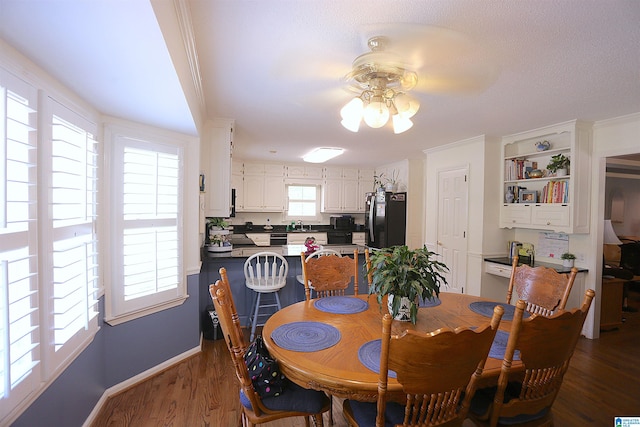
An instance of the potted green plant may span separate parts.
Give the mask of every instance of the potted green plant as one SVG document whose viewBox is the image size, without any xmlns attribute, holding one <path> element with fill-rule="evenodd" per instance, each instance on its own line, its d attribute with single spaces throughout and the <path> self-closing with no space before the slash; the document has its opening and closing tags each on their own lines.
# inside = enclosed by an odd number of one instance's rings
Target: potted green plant
<svg viewBox="0 0 640 427">
<path fill-rule="evenodd" d="M 561 255 L 561 259 L 563 260 L 563 266 L 566 267 L 573 267 L 576 257 L 573 253 L 566 252 Z"/>
<path fill-rule="evenodd" d="M 377 192 L 381 191 L 384 192 L 384 184 L 383 180 L 385 179 L 384 174 L 384 173 L 379 174 L 381 175 L 374 175 L 374 191 Z"/>
<path fill-rule="evenodd" d="M 547 167 L 548 170 L 553 173 L 556 173 L 557 176 L 563 176 L 567 175 L 568 168 L 570 164 L 570 159 L 561 153 L 552 156 Z"/>
<path fill-rule="evenodd" d="M 398 188 L 398 171 L 394 169 L 391 174 L 390 177 L 386 177 L 385 179 L 384 186 L 386 191 L 393 192 L 397 192 Z"/>
<path fill-rule="evenodd" d="M 369 295 L 376 294 L 378 302 L 381 306 L 384 296 L 388 295 L 389 311 L 395 319 L 416 323 L 418 307 L 420 300 L 430 300 L 439 295 L 441 283 L 447 284 L 444 274 L 448 271 L 448 267 L 434 258 L 438 255 L 428 250 L 426 246 L 413 250 L 404 245 L 374 251 L 371 255 L 371 270 L 366 272 L 372 274 L 372 281 L 369 288 Z"/>
</svg>

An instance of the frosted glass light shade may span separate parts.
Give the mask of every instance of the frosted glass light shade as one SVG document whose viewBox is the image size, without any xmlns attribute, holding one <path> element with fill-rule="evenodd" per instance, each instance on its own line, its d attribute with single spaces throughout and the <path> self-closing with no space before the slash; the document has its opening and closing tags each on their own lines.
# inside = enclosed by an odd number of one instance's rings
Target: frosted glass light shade
<svg viewBox="0 0 640 427">
<path fill-rule="evenodd" d="M 343 106 L 340 112 L 342 118 L 346 120 L 356 120 L 356 116 L 359 121 L 361 118 L 363 113 L 364 107 L 362 99 L 358 97 L 356 97 Z"/>
<path fill-rule="evenodd" d="M 325 147 L 315 149 L 303 157 L 304 162 L 317 163 L 322 163 L 343 153 L 344 149 L 339 148 Z"/>
<path fill-rule="evenodd" d="M 364 112 L 364 120 L 367 125 L 373 128 L 379 128 L 383 126 L 388 122 L 390 114 L 389 110 L 385 103 L 381 101 L 372 101 L 365 107 Z"/>
<path fill-rule="evenodd" d="M 394 99 L 394 103 L 397 109 L 399 114 L 404 118 L 408 119 L 412 117 L 416 114 L 419 109 L 420 105 L 418 101 L 410 96 L 402 93 L 396 95 Z"/>
<path fill-rule="evenodd" d="M 360 117 L 356 118 L 358 119 L 344 118 L 341 122 L 342 126 L 344 127 L 348 130 L 355 133 L 358 132 L 361 121 Z"/>
<path fill-rule="evenodd" d="M 399 134 L 405 132 L 413 126 L 413 122 L 408 118 L 404 118 L 399 114 L 392 116 L 394 133 Z"/>
</svg>

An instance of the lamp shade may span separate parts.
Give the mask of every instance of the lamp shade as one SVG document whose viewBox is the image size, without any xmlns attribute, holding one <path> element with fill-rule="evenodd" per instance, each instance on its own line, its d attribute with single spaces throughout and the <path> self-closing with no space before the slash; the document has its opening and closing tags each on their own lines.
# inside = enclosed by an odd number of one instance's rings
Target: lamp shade
<svg viewBox="0 0 640 427">
<path fill-rule="evenodd" d="M 390 114 L 389 109 L 381 97 L 374 97 L 372 101 L 365 107 L 364 112 L 364 120 L 366 124 L 372 128 L 379 128 L 383 126 L 388 122 Z"/>
<path fill-rule="evenodd" d="M 409 129 L 413 126 L 413 122 L 408 118 L 404 118 L 399 114 L 397 114 L 392 117 L 393 125 L 393 129 L 395 134 L 399 134 L 404 132 Z"/>
<path fill-rule="evenodd" d="M 611 220 L 604 220 L 604 231 L 603 242 L 604 244 L 621 245 L 622 243 L 617 236 L 613 228 Z"/>
</svg>

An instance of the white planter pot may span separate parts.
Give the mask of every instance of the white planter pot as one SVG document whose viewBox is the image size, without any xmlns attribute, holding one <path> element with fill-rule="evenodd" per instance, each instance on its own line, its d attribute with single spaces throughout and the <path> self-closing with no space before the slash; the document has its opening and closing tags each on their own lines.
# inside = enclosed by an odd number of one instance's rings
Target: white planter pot
<svg viewBox="0 0 640 427">
<path fill-rule="evenodd" d="M 401 302 L 400 307 L 396 316 L 394 316 L 394 320 L 403 321 L 411 321 L 411 301 L 405 297 L 401 297 Z M 392 307 L 394 296 L 392 295 L 388 295 L 388 310 L 391 315 L 392 313 Z"/>
<path fill-rule="evenodd" d="M 574 265 L 574 259 L 563 259 L 563 266 L 569 268 L 573 267 Z"/>
<path fill-rule="evenodd" d="M 563 177 L 567 175 L 567 169 L 558 169 L 556 172 L 556 176 L 559 177 Z"/>
</svg>

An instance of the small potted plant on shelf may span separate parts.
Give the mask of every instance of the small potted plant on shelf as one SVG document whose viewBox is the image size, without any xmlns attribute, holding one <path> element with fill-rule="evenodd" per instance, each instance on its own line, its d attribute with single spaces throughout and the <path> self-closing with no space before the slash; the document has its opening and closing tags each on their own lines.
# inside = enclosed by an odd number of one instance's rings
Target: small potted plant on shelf
<svg viewBox="0 0 640 427">
<path fill-rule="evenodd" d="M 435 259 L 437 254 L 428 250 L 426 246 L 413 250 L 404 245 L 374 251 L 371 256 L 371 270 L 366 272 L 372 274 L 372 281 L 369 290 L 369 294 L 376 294 L 378 303 L 382 304 L 383 297 L 387 294 L 389 311 L 394 319 L 416 323 L 418 308 L 420 300 L 430 300 L 438 296 L 441 283 L 447 284 L 446 278 L 442 275 L 448 271 L 448 267 Z"/>
<path fill-rule="evenodd" d="M 377 192 L 384 192 L 384 184 L 383 180 L 385 179 L 384 174 L 384 173 L 379 174 L 381 175 L 374 175 L 374 191 Z"/>
<path fill-rule="evenodd" d="M 386 178 L 385 181 L 384 186 L 386 191 L 389 192 L 397 192 L 398 188 L 398 171 L 394 169 L 391 174 L 391 176 Z"/>
<path fill-rule="evenodd" d="M 570 164 L 570 159 L 565 156 L 565 155 L 561 153 L 555 155 L 551 157 L 549 164 L 547 166 L 548 171 L 557 175 L 555 176 L 566 176 L 567 174 L 568 168 Z"/>
<path fill-rule="evenodd" d="M 561 255 L 561 259 L 563 260 L 563 266 L 566 267 L 570 268 L 574 266 L 574 264 L 576 257 L 573 253 L 566 252 Z"/>
</svg>

